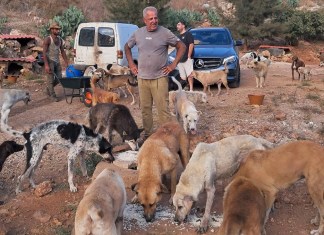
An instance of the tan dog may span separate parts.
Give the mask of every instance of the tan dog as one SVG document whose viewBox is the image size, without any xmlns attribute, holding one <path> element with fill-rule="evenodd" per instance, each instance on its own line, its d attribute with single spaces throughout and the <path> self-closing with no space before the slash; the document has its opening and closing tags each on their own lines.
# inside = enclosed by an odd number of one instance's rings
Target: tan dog
<svg viewBox="0 0 324 235">
<path fill-rule="evenodd" d="M 105 234 L 114 235 L 120 235 L 122 230 L 123 220 L 123 212 L 126 205 L 126 194 L 124 182 L 117 172 L 105 168 L 90 185 L 86 190 L 83 198 L 80 202 L 77 209 L 75 219 L 75 225 L 74 229 L 76 235 L 86 234 L 99 235 Z"/>
<path fill-rule="evenodd" d="M 236 175 L 237 177 L 242 176 L 252 180 L 258 188 L 262 190 L 265 195 L 266 205 L 269 213 L 278 191 L 286 188 L 298 180 L 305 177 L 309 193 L 314 203 L 318 210 L 319 216 L 318 215 L 310 222 L 315 224 L 319 222 L 319 229 L 311 231 L 311 235 L 318 235 L 323 234 L 324 230 L 324 154 L 324 147 L 309 141 L 297 141 L 285 144 L 271 150 L 257 150 L 250 153 L 246 160 L 241 166 Z"/>
<path fill-rule="evenodd" d="M 110 74 L 117 75 L 130 75 L 131 73 L 131 71 L 129 67 L 118 65 L 120 64 L 108 64 L 107 66 L 107 70 L 108 70 Z"/>
<path fill-rule="evenodd" d="M 91 78 L 90 83 L 91 88 L 93 92 L 92 97 L 92 106 L 94 106 L 98 103 L 116 103 L 119 101 L 120 97 L 117 93 L 107 91 L 97 87 L 95 85 L 98 81 L 100 79 L 97 75 L 93 75 Z"/>
<path fill-rule="evenodd" d="M 256 60 L 252 60 L 252 61 L 248 63 L 248 68 L 254 69 L 253 70 L 255 74 L 256 82 L 256 87 L 259 88 L 257 87 L 263 88 L 265 84 L 266 77 L 268 72 L 268 63 L 265 61 L 260 61 L 260 59 Z"/>
<path fill-rule="evenodd" d="M 207 73 L 208 72 L 203 72 L 193 71 L 193 74 L 194 78 L 195 78 L 202 83 L 203 87 L 204 87 L 203 92 L 207 93 L 207 88 L 210 95 L 213 96 L 212 92 L 210 90 L 210 85 L 217 84 L 218 86 L 218 91 L 217 95 L 219 95 L 221 91 L 221 87 L 222 83 L 226 88 L 227 90 L 227 94 L 228 94 L 230 87 L 229 89 L 227 78 L 228 70 L 226 62 L 224 65 L 225 70 L 217 70 Z"/>
<path fill-rule="evenodd" d="M 182 119 L 183 123 L 183 128 L 187 134 L 188 130 L 192 133 L 191 134 L 195 135 L 197 131 L 197 123 L 199 119 L 199 115 L 201 112 L 197 110 L 193 102 L 192 102 L 187 98 L 186 94 L 182 89 L 180 82 L 179 82 L 173 77 L 171 77 L 174 82 L 178 85 L 178 89 L 175 96 L 175 110 L 178 121 L 180 121 L 180 117 Z"/>
<path fill-rule="evenodd" d="M 198 199 L 199 194 L 203 191 L 206 191 L 207 195 L 205 210 L 200 226 L 196 230 L 202 233 L 207 231 L 210 214 L 214 198 L 215 190 L 215 181 L 218 179 L 223 179 L 232 176 L 238 168 L 244 156 L 251 151 L 257 149 L 263 149 L 272 148 L 273 144 L 267 140 L 249 135 L 238 135 L 225 138 L 219 141 L 212 143 L 199 143 L 195 149 L 186 168 L 181 175 L 178 185 L 176 187 L 176 192 L 173 198 L 173 204 L 176 208 L 175 217 L 175 221 L 182 223 L 189 213 L 193 205 Z"/>
<path fill-rule="evenodd" d="M 206 103 L 208 102 L 207 95 L 205 92 L 199 91 L 182 91 L 185 92 L 187 97 L 191 102 L 196 103 L 200 102 L 202 103 Z M 169 101 L 171 106 L 173 106 L 175 102 L 176 96 L 176 95 L 178 91 L 169 91 Z"/>
<path fill-rule="evenodd" d="M 180 159 L 184 168 L 186 166 L 189 160 L 189 139 L 185 132 L 179 123 L 175 121 L 172 121 L 164 124 L 157 129 L 144 143 L 140 149 L 138 155 L 138 167 L 139 171 L 138 176 L 138 180 L 136 184 L 132 185 L 132 190 L 136 192 L 135 196 L 132 200 L 132 202 L 139 202 L 144 208 L 144 216 L 147 222 L 151 222 L 154 217 L 157 204 L 161 199 L 162 195 L 162 192 L 168 192 L 167 188 L 162 182 L 162 175 L 169 173 L 171 174 L 171 197 L 169 202 L 171 203 L 174 192 L 175 194 L 177 175 L 177 165 L 179 160 L 179 156 L 178 152 L 180 151 Z"/>
<path fill-rule="evenodd" d="M 311 74 L 312 76 L 311 69 L 310 67 L 299 67 L 297 70 L 299 74 L 303 75 L 304 76 L 300 76 L 300 81 L 305 80 L 310 80 Z"/>
<path fill-rule="evenodd" d="M 5 67 L 1 66 L 0 67 L 0 88 L 2 88 L 5 75 Z"/>
<path fill-rule="evenodd" d="M 223 206 L 223 221 L 217 233 L 219 235 L 238 235 L 242 234 L 251 235 L 265 235 L 264 225 L 266 220 L 266 209 L 267 211 L 264 195 L 262 191 L 254 185 L 252 181 L 244 177 L 237 177 L 232 180 L 230 184 L 226 187 L 224 195 Z"/>
</svg>

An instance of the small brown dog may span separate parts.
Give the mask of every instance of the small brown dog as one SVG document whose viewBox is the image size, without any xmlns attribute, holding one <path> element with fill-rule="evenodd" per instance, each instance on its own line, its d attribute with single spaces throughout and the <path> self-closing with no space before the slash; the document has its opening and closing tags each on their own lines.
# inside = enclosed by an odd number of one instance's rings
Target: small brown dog
<svg viewBox="0 0 324 235">
<path fill-rule="evenodd" d="M 298 70 L 299 67 L 305 67 L 305 63 L 296 56 L 293 56 L 292 59 L 292 63 L 291 67 L 292 71 L 292 80 L 294 80 L 294 71 L 297 71 L 298 75 L 298 79 L 300 80 L 300 76 L 301 74 Z"/>
<path fill-rule="evenodd" d="M 147 222 L 151 222 L 154 217 L 157 204 L 161 199 L 163 192 L 169 192 L 165 185 L 162 182 L 162 175 L 169 173 L 171 174 L 171 197 L 169 202 L 172 203 L 172 198 L 176 190 L 177 170 L 177 165 L 179 160 L 179 156 L 178 152 L 180 151 L 180 159 L 184 168 L 188 164 L 189 158 L 189 139 L 181 125 L 176 121 L 171 121 L 160 126 L 144 143 L 141 147 L 138 153 L 138 168 L 139 170 L 137 183 L 132 185 L 132 190 L 136 192 L 135 196 L 132 200 L 133 203 L 139 202 L 144 208 L 144 216 Z"/>
<path fill-rule="evenodd" d="M 244 177 L 238 177 L 233 179 L 230 183 L 225 189 L 223 204 L 223 221 L 217 233 L 219 235 L 249 234 L 250 235 L 265 235 L 264 225 L 266 220 L 266 205 L 264 195 L 262 191 L 257 187 L 256 187 L 252 181 Z"/>
<path fill-rule="evenodd" d="M 95 85 L 99 80 L 100 79 L 98 75 L 94 74 L 91 78 L 90 82 L 90 86 L 91 86 L 93 92 L 92 97 L 92 106 L 94 106 L 98 103 L 117 103 L 121 97 L 116 93 L 104 90 L 100 88 L 96 87 L 96 85 Z"/>
<path fill-rule="evenodd" d="M 103 234 L 120 235 L 122 230 L 123 218 L 123 212 L 126 205 L 126 194 L 124 182 L 117 172 L 106 168 L 95 178 L 86 190 L 83 198 L 80 202 L 76 211 L 74 233 L 75 235 L 84 234 L 100 235 Z"/>
<path fill-rule="evenodd" d="M 311 231 L 311 234 L 323 234 L 324 230 L 324 170 L 324 147 L 310 141 L 297 141 L 285 144 L 270 150 L 255 150 L 249 154 L 244 163 L 242 163 L 235 177 L 242 176 L 252 180 L 257 187 L 264 192 L 267 209 L 269 212 L 274 202 L 276 195 L 279 190 L 287 188 L 301 178 L 306 178 L 307 185 L 309 194 L 313 200 L 314 204 L 318 210 L 318 215 L 310 222 L 314 224 L 319 224 L 318 230 Z"/>
<path fill-rule="evenodd" d="M 226 62 L 224 65 L 225 70 L 218 70 L 207 73 L 208 72 L 203 72 L 193 71 L 193 75 L 197 80 L 201 82 L 204 88 L 203 91 L 204 92 L 206 93 L 208 87 L 208 91 L 211 96 L 213 96 L 213 95 L 210 90 L 210 85 L 217 84 L 218 86 L 218 91 L 217 95 L 219 95 L 221 91 L 221 87 L 222 83 L 226 88 L 227 90 L 227 94 L 228 94 L 230 87 L 229 89 L 227 78 L 228 70 Z"/>
</svg>

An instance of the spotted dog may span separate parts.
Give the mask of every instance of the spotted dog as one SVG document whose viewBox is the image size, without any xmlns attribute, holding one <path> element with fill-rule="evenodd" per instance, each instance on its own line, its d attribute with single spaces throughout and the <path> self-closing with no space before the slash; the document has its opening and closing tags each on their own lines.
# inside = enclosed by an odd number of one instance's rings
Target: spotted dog
<svg viewBox="0 0 324 235">
<path fill-rule="evenodd" d="M 80 156 L 81 169 L 83 176 L 87 176 L 87 172 L 84 160 L 81 153 L 88 151 L 98 152 L 100 154 L 108 154 L 108 156 L 102 157 L 111 162 L 115 160 L 112 154 L 112 145 L 100 134 L 95 134 L 91 129 L 79 124 L 60 120 L 55 120 L 43 123 L 35 127 L 28 132 L 22 133 L 26 140 L 27 160 L 26 168 L 23 174 L 18 179 L 16 193 L 21 192 L 21 185 L 24 179 L 28 176 L 31 186 L 36 187 L 32 176 L 41 159 L 43 150 L 47 144 L 51 144 L 69 148 L 68 159 L 68 181 L 71 192 L 76 192 L 77 188 L 73 182 L 73 168 L 75 159 Z"/>
<path fill-rule="evenodd" d="M 1 114 L 0 129 L 1 131 L 13 136 L 17 136 L 22 135 L 22 132 L 17 131 L 13 130 L 12 129 L 7 123 L 8 123 L 8 117 L 11 109 L 14 105 L 20 101 L 24 101 L 25 104 L 29 104 L 28 103 L 31 99 L 30 100 L 30 95 L 28 91 L 16 89 L 0 89 L 0 104 Z"/>
</svg>

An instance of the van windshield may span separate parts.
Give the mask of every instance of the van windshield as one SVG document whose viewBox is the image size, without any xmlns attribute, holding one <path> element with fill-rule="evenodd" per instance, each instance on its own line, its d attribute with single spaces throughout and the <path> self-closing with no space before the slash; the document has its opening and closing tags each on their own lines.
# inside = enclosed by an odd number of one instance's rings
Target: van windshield
<svg viewBox="0 0 324 235">
<path fill-rule="evenodd" d="M 98 30 L 98 46 L 103 47 L 113 47 L 115 46 L 115 42 L 114 31 L 112 28 L 106 27 L 99 27 Z"/>
<path fill-rule="evenodd" d="M 95 27 L 85 27 L 80 30 L 79 41 L 79 45 L 82 46 L 94 46 L 94 45 Z"/>
</svg>

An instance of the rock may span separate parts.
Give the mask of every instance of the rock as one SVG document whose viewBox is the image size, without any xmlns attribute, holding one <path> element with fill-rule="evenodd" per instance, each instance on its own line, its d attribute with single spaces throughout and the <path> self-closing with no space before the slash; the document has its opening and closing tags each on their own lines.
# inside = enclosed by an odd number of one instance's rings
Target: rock
<svg viewBox="0 0 324 235">
<path fill-rule="evenodd" d="M 33 214 L 33 218 L 41 222 L 42 223 L 46 223 L 50 220 L 51 216 L 43 211 L 37 210 L 39 211 L 37 211 Z"/>
<path fill-rule="evenodd" d="M 276 111 L 274 114 L 274 116 L 276 120 L 280 120 L 281 121 L 286 120 L 286 114 L 284 112 L 280 111 Z"/>
<path fill-rule="evenodd" d="M 38 185 L 37 186 L 35 190 L 34 193 L 37 197 L 41 197 L 45 195 L 46 195 L 52 191 L 52 183 L 49 181 L 45 181 L 40 184 Z"/>
</svg>

